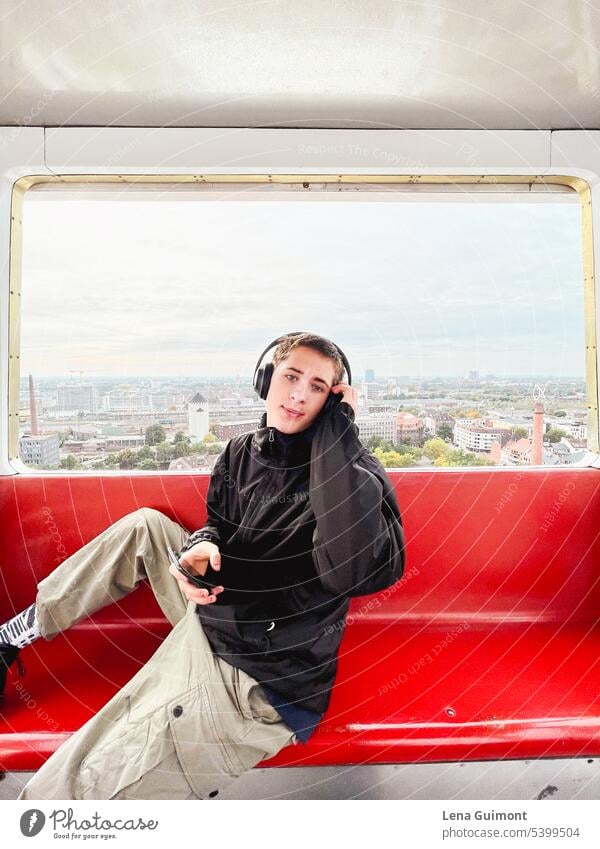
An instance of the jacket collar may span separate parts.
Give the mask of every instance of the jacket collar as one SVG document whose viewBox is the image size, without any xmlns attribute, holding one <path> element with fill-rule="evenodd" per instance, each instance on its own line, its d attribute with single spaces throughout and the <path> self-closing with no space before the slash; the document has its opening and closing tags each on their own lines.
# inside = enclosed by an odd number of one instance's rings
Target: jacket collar
<svg viewBox="0 0 600 849">
<path fill-rule="evenodd" d="M 257 429 L 254 433 L 252 441 L 257 450 L 265 457 L 277 457 L 287 463 L 302 464 L 310 461 L 312 441 L 319 417 L 307 428 L 302 431 L 292 434 L 287 434 L 272 426 L 266 424 L 267 417 L 266 410 L 262 415 Z"/>
</svg>

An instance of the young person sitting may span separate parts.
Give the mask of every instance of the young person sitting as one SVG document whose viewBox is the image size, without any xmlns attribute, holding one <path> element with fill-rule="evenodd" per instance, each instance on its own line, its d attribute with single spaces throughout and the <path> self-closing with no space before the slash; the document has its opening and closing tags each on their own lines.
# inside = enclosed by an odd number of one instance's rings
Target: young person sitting
<svg viewBox="0 0 600 849">
<path fill-rule="evenodd" d="M 213 798 L 240 774 L 289 745 L 308 741 L 329 704 L 350 598 L 386 589 L 404 574 L 404 536 L 396 496 L 384 468 L 361 444 L 354 418 L 358 403 L 346 357 L 336 345 L 320 336 L 302 333 L 281 336 L 265 349 L 255 369 L 254 385 L 266 408 L 257 430 L 231 438 L 216 463 L 208 487 L 206 525 L 191 534 L 160 511 L 144 507 L 118 520 L 41 581 L 34 604 L 0 627 L 0 684 L 22 648 L 40 636 L 49 641 L 76 622 L 131 592 L 140 581 L 146 578 L 173 629 L 141 670 L 51 756 L 23 789 L 19 799 Z M 198 588 L 167 560 L 168 545 L 177 552 L 181 564 L 203 578 L 209 588 Z M 259 369 L 263 355 L 274 346 L 273 362 Z M 345 367 L 349 383 L 342 382 Z"/>
</svg>

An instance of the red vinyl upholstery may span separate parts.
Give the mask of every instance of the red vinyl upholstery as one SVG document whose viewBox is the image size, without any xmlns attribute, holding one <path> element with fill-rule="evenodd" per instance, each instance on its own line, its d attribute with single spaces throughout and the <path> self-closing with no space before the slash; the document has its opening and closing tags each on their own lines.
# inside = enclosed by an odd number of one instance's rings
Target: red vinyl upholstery
<svg viewBox="0 0 600 849">
<path fill-rule="evenodd" d="M 338 676 L 328 711 L 308 745 L 288 747 L 263 765 L 289 766 L 419 762 L 549 757 L 600 756 L 600 534 L 597 521 L 600 497 L 600 470 L 563 468 L 545 470 L 491 469 L 391 471 L 406 531 L 407 557 L 404 577 L 387 591 L 353 600 L 339 657 Z M 49 642 L 40 639 L 21 653 L 27 674 L 20 678 L 14 666 L 8 677 L 4 707 L 0 716 L 0 770 L 35 770 L 65 739 L 91 717 L 150 657 L 170 628 L 147 585 L 142 584 L 122 602 L 113 604 Z M 143 506 L 158 508 L 191 530 L 203 524 L 208 476 L 123 474 L 101 477 L 44 474 L 0 478 L 0 622 L 33 602 L 38 582 L 55 566 L 121 516 Z"/>
</svg>

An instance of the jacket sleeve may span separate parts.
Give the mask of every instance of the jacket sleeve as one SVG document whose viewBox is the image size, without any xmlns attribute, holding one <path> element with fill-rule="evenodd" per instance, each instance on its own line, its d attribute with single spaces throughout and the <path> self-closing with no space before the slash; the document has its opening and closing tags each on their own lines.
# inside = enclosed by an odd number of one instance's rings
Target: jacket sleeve
<svg viewBox="0 0 600 849">
<path fill-rule="evenodd" d="M 206 540 L 220 546 L 222 539 L 222 531 L 226 513 L 226 482 L 229 478 L 230 443 L 229 441 L 217 459 L 213 468 L 208 489 L 206 502 L 207 520 L 204 526 L 190 534 L 180 552 L 184 552 L 200 541 Z"/>
<path fill-rule="evenodd" d="M 401 517 L 394 489 L 384 469 L 377 459 L 367 451 L 360 441 L 352 407 L 345 402 L 339 402 L 332 414 L 325 416 L 313 439 L 311 457 L 310 498 L 316 521 L 313 537 L 313 559 L 323 587 L 333 594 L 351 597 L 375 593 L 392 585 L 403 575 L 405 560 L 404 534 Z"/>
</svg>

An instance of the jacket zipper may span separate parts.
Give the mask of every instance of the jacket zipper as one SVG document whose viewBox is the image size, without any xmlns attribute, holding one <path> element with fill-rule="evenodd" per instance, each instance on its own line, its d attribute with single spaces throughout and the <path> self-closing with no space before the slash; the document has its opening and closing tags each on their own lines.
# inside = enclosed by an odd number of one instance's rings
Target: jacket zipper
<svg viewBox="0 0 600 849">
<path fill-rule="evenodd" d="M 245 522 L 246 527 L 244 529 L 241 535 L 240 542 L 248 541 L 249 536 L 251 532 L 252 524 L 262 509 L 262 505 L 260 501 L 250 516 L 247 516 Z M 262 494 L 264 496 L 271 493 L 271 489 L 277 492 L 278 481 L 276 476 L 275 476 Z M 274 442 L 274 437 L 273 428 L 269 428 L 269 440 L 267 441 Z M 279 468 L 278 460 L 274 457 L 272 458 L 275 467 Z"/>
</svg>

